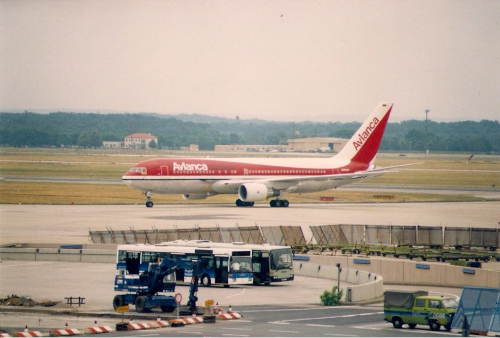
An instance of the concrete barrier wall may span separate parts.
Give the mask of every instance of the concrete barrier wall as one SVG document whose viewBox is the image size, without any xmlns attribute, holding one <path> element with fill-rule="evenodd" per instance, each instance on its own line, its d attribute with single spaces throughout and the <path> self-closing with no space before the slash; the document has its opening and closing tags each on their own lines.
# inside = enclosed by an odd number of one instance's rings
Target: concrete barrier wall
<svg viewBox="0 0 500 338">
<path fill-rule="evenodd" d="M 500 287 L 500 272 L 476 268 L 466 268 L 459 266 L 455 266 L 444 263 L 432 262 L 426 262 L 398 259 L 381 259 L 374 257 L 365 257 L 331 256 L 311 255 L 309 262 L 317 264 L 336 266 L 338 262 L 344 267 L 366 271 L 383 276 L 385 284 L 397 284 L 445 286 L 460 287 L 466 286 L 487 287 Z M 370 263 L 366 264 L 355 263 L 361 261 Z"/>
<path fill-rule="evenodd" d="M 5 260 L 18 260 L 41 261 L 81 262 L 98 263 L 116 263 L 116 251 L 106 250 L 78 249 L 63 249 L 42 247 L 40 248 L 0 248 L 0 259 Z"/>
<path fill-rule="evenodd" d="M 340 279 L 341 283 L 357 284 L 347 287 L 347 292 L 344 292 L 343 299 L 345 303 L 354 302 L 369 301 L 383 296 L 383 279 L 381 276 L 368 272 L 357 269 L 351 269 L 344 267 L 341 268 Z M 294 263 L 294 274 L 301 276 L 338 280 L 338 269 L 335 262 L 334 265 L 310 263 L 302 263 Z"/>
</svg>

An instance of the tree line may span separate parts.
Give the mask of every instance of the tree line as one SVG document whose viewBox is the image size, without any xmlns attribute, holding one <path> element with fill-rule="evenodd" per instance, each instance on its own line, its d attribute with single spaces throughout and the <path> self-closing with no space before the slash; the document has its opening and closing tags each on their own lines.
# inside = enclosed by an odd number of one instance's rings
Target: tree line
<svg viewBox="0 0 500 338">
<path fill-rule="evenodd" d="M 28 112 L 20 113 L 12 113 L 2 112 L 0 116 L 0 145 L 19 147 L 69 147 L 73 146 L 88 147 L 100 147 L 103 141 L 123 141 L 126 136 L 136 132 L 150 133 L 158 137 L 158 148 L 178 149 L 189 144 L 198 144 L 201 150 L 213 150 L 217 144 L 253 144 L 276 145 L 285 143 L 288 139 L 310 137 L 329 137 L 350 138 L 362 123 L 355 122 L 349 123 L 331 122 L 327 123 L 313 122 L 274 122 L 259 120 L 248 120 L 216 118 L 210 120 L 204 117 L 202 122 L 184 121 L 179 118 L 154 114 L 109 114 L 56 112 L 48 114 L 41 114 Z M 439 122 L 412 120 L 396 123 L 389 123 L 381 144 L 381 151 L 408 152 L 413 151 L 422 152 L 428 149 L 434 152 L 500 153 L 500 125 L 498 121 L 485 120 L 479 121 Z"/>
</svg>

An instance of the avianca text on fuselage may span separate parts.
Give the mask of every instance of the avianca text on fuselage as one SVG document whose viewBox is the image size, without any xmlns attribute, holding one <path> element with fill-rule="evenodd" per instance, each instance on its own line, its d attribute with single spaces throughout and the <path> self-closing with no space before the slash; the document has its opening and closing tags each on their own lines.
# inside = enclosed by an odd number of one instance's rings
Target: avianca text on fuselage
<svg viewBox="0 0 500 338">
<path fill-rule="evenodd" d="M 179 164 L 180 163 L 173 162 L 173 170 L 176 171 L 176 170 L 181 171 L 208 171 L 208 167 L 207 164 L 201 163 L 202 164 L 191 163 L 187 163 L 183 162 Z"/>
<path fill-rule="evenodd" d="M 142 191 L 147 197 L 146 205 L 152 208 L 151 193 L 180 194 L 186 199 L 201 199 L 220 194 L 233 194 L 239 197 L 236 201 L 236 206 L 253 206 L 255 201 L 261 201 L 271 198 L 270 205 L 274 207 L 287 207 L 290 203 L 282 197 L 288 193 L 305 193 L 329 190 L 367 178 L 383 174 L 385 168 L 377 168 L 371 163 L 377 152 L 392 109 L 392 103 L 380 103 L 338 154 L 330 158 L 243 158 L 235 159 L 197 158 L 155 159 L 142 161 L 122 176 L 122 180 L 134 188 Z"/>
</svg>

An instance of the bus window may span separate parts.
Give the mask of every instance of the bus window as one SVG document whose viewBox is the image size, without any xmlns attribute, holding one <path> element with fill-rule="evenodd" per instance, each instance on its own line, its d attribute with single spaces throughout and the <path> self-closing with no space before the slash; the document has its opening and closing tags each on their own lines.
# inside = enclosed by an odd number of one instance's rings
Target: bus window
<svg viewBox="0 0 500 338">
<path fill-rule="evenodd" d="M 140 252 L 127 252 L 126 261 L 126 268 L 129 274 L 139 274 L 140 260 Z"/>
<path fill-rule="evenodd" d="M 127 252 L 128 251 L 120 250 L 118 254 L 118 263 L 124 263 L 126 262 Z"/>
<path fill-rule="evenodd" d="M 235 256 L 231 257 L 231 265 L 230 272 L 250 272 L 252 271 L 251 266 L 251 258 L 249 257 L 242 257 Z"/>
<path fill-rule="evenodd" d="M 271 263 L 271 269 L 276 269 L 291 268 L 292 266 L 292 257 L 291 250 L 289 249 L 284 249 L 282 250 L 275 250 L 272 252 Z"/>
</svg>

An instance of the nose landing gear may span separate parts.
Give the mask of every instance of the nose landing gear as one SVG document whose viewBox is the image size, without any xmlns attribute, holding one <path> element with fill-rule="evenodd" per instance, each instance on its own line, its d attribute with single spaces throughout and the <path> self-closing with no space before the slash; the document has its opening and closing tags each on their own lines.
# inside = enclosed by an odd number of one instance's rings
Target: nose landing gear
<svg viewBox="0 0 500 338">
<path fill-rule="evenodd" d="M 147 206 L 145 207 L 152 208 L 154 204 L 151 200 L 151 198 L 153 194 L 149 191 L 145 192 L 145 195 L 147 200 L 145 205 Z"/>
</svg>

